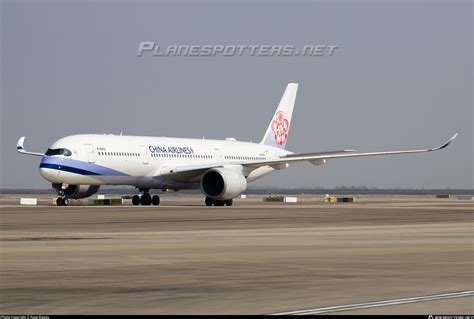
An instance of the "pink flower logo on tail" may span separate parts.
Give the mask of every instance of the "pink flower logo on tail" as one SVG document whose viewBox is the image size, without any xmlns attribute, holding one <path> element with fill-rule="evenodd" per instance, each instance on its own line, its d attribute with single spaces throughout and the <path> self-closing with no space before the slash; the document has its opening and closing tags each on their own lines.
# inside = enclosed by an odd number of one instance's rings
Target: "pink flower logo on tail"
<svg viewBox="0 0 474 319">
<path fill-rule="evenodd" d="M 285 117 L 283 112 L 279 111 L 278 113 L 277 111 L 275 118 L 272 122 L 271 127 L 274 134 L 275 141 L 277 145 L 281 145 L 285 144 L 289 127 L 289 123 L 287 119 Z"/>
</svg>

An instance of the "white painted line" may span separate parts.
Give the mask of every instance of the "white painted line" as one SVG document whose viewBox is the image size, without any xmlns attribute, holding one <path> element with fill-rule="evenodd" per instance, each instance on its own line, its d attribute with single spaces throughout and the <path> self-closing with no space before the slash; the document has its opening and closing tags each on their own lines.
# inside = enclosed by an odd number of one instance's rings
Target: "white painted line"
<svg viewBox="0 0 474 319">
<path fill-rule="evenodd" d="M 369 308 L 404 304 L 443 299 L 465 297 L 474 296 L 474 291 L 464 291 L 460 292 L 450 293 L 423 296 L 406 298 L 387 300 L 364 303 L 335 306 L 302 310 L 286 312 L 276 313 L 270 315 L 309 315 L 326 313 L 333 312 L 352 310 Z"/>
</svg>

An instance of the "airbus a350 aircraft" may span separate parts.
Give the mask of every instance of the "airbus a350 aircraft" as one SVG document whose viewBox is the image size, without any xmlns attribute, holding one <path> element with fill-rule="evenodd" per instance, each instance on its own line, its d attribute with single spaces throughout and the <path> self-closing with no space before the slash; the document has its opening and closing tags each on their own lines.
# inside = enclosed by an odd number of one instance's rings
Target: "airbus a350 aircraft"
<svg viewBox="0 0 474 319">
<path fill-rule="evenodd" d="M 134 136 L 86 134 L 69 136 L 58 140 L 44 153 L 29 152 L 24 149 L 24 137 L 20 138 L 17 144 L 17 151 L 23 154 L 42 156 L 39 168 L 41 176 L 51 182 L 53 188 L 58 192 L 57 205 L 67 206 L 70 199 L 86 198 L 96 193 L 101 185 L 133 185 L 144 194 L 132 196 L 133 205 L 159 205 L 160 201 L 159 195 L 150 195 L 150 189 L 201 189 L 205 196 L 205 205 L 210 206 L 232 206 L 233 199 L 246 190 L 248 183 L 274 171 L 287 168 L 290 163 L 307 161 L 315 165 L 320 165 L 331 159 L 383 155 L 429 152 L 445 148 L 454 140 L 457 134 L 440 147 L 430 149 L 363 153 L 352 150 L 296 154 L 285 149 L 298 87 L 298 83 L 289 83 L 260 143 L 241 142 L 231 138 L 219 140 Z"/>
</svg>

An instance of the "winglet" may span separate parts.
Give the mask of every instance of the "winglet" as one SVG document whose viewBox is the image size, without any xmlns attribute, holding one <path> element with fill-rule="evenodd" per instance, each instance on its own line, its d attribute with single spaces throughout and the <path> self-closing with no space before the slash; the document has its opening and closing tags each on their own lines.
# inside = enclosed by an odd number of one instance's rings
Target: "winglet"
<svg viewBox="0 0 474 319">
<path fill-rule="evenodd" d="M 444 144 L 436 148 L 431 149 L 428 151 L 433 151 L 440 150 L 445 148 L 457 137 L 458 133 L 455 134 Z"/>
<path fill-rule="evenodd" d="M 45 155 L 43 153 L 29 152 L 24 149 L 24 145 L 25 135 L 18 140 L 16 147 L 17 152 L 21 153 L 22 154 L 33 155 L 37 156 L 41 156 Z"/>
<path fill-rule="evenodd" d="M 18 152 L 23 153 L 25 152 L 24 148 L 24 144 L 25 136 L 24 136 L 20 138 L 17 143 L 16 148 Z"/>
</svg>

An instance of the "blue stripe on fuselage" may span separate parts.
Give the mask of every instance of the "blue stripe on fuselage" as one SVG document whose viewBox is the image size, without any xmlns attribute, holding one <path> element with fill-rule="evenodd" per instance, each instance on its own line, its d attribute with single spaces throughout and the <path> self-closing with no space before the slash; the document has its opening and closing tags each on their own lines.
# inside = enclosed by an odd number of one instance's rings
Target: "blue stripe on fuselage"
<svg viewBox="0 0 474 319">
<path fill-rule="evenodd" d="M 63 157 L 61 156 L 44 156 L 40 164 L 40 168 L 46 168 L 66 171 L 78 174 L 85 175 L 91 175 L 114 176 L 129 176 L 129 175 L 113 169 L 104 166 Z"/>
<path fill-rule="evenodd" d="M 100 175 L 100 174 L 82 169 L 77 168 L 68 166 L 55 164 L 41 163 L 40 166 L 40 168 L 46 168 L 60 170 L 74 173 L 82 175 Z"/>
</svg>

